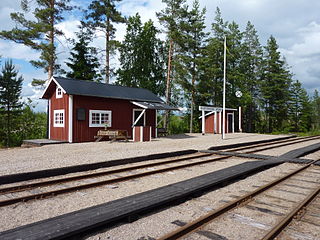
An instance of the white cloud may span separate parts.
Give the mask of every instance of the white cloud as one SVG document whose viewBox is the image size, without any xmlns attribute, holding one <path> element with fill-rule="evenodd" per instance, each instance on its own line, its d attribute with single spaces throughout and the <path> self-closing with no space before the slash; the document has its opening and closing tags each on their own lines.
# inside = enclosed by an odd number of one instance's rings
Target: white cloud
<svg viewBox="0 0 320 240">
<path fill-rule="evenodd" d="M 315 88 L 320 89 L 320 44 L 319 46 L 320 38 L 320 23 L 313 21 L 305 26 L 300 28 L 296 31 L 300 40 L 294 43 L 286 49 L 282 49 L 283 54 L 285 55 L 288 62 L 292 67 L 296 79 L 300 80 L 303 84 L 311 93 Z"/>
<path fill-rule="evenodd" d="M 0 40 L 0 52 L 3 58 L 4 57 L 18 59 L 24 60 L 27 61 L 33 60 L 39 58 L 40 54 L 36 51 L 31 49 L 28 47 L 21 44 L 18 44 L 11 41 Z"/>
</svg>

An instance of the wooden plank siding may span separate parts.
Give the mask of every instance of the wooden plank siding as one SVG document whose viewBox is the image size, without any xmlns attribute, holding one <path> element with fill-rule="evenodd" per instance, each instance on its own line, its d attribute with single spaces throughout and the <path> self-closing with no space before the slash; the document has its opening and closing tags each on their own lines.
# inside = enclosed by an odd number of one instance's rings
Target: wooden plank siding
<svg viewBox="0 0 320 240">
<path fill-rule="evenodd" d="M 212 113 L 212 114 L 205 116 L 205 133 L 214 133 L 214 128 L 215 128 L 214 124 L 215 122 L 215 113 Z M 221 116 L 221 121 L 223 121 L 222 112 L 217 112 L 217 122 L 216 120 L 217 128 L 217 132 L 215 133 L 222 133 L 222 126 L 220 122 L 220 114 Z M 232 129 L 228 129 L 228 113 L 233 113 L 233 111 L 226 111 L 225 114 L 226 118 L 225 119 L 225 129 L 226 133 L 232 133 Z"/>
<path fill-rule="evenodd" d="M 50 139 L 55 140 L 68 141 L 68 127 L 69 121 L 68 117 L 69 105 L 69 97 L 68 95 L 63 93 L 63 94 L 62 98 L 56 98 L 56 94 L 55 90 L 50 92 L 51 95 L 50 100 L 51 98 L 50 113 Z M 54 110 L 64 110 L 64 127 L 54 127 Z"/>
<path fill-rule="evenodd" d="M 133 115 L 133 108 L 138 108 L 135 106 L 128 100 L 103 98 L 83 96 L 73 96 L 73 142 L 79 142 L 94 141 L 94 137 L 97 134 L 98 130 L 103 129 L 103 127 L 89 127 L 89 110 L 107 110 L 112 112 L 110 117 L 112 117 L 110 130 L 127 130 L 130 139 L 133 135 L 132 131 Z M 146 125 L 155 126 L 155 110 L 146 110 Z M 85 120 L 77 120 L 76 112 L 79 107 L 85 109 Z M 155 130 L 152 131 L 152 137 L 155 137 Z"/>
</svg>

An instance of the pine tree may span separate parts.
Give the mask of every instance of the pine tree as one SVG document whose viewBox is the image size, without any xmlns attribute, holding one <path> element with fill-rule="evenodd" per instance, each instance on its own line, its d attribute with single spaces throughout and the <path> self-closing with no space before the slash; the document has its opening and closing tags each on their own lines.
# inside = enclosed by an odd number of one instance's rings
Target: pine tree
<svg viewBox="0 0 320 240">
<path fill-rule="evenodd" d="M 98 59 L 96 56 L 96 49 L 93 47 L 89 47 L 89 42 L 91 39 L 88 34 L 84 32 L 82 27 L 78 33 L 77 32 L 78 41 L 74 43 L 74 47 L 72 49 L 70 58 L 67 59 L 70 61 L 65 64 L 72 70 L 66 74 L 66 76 L 72 78 L 81 80 L 101 81 L 101 76 L 98 72 L 99 64 Z"/>
<path fill-rule="evenodd" d="M 11 146 L 11 141 L 13 137 L 12 132 L 15 128 L 17 119 L 21 112 L 22 103 L 20 101 L 21 92 L 23 79 L 22 76 L 18 77 L 18 72 L 15 67 L 10 60 L 5 62 L 5 65 L 2 69 L 0 76 L 0 115 L 2 120 L 3 118 L 4 132 L 5 134 L 4 139 L 0 139 L 4 141 L 7 147 Z"/>
<path fill-rule="evenodd" d="M 203 52 L 204 47 L 205 39 L 207 35 L 204 31 L 205 29 L 205 9 L 200 10 L 199 0 L 195 0 L 191 10 L 186 12 L 186 16 L 185 20 L 181 24 L 181 31 L 179 39 L 177 41 L 177 53 L 175 65 L 177 70 L 177 75 L 178 81 L 187 96 L 187 99 L 190 104 L 190 125 L 189 129 L 191 134 L 193 131 L 194 111 L 198 94 L 198 85 L 200 81 L 200 73 L 199 69 L 202 65 L 204 50 Z"/>
<path fill-rule="evenodd" d="M 289 129 L 295 132 L 301 132 L 310 130 L 311 126 L 311 112 L 312 110 L 310 101 L 306 91 L 302 87 L 301 83 L 297 80 L 291 84 L 290 91 L 290 95 L 289 108 L 288 110 L 291 128 Z"/>
<path fill-rule="evenodd" d="M 320 98 L 319 93 L 316 89 L 314 92 L 314 94 L 312 100 L 312 129 L 315 130 L 320 130 Z"/>
<path fill-rule="evenodd" d="M 243 128 L 245 132 L 256 132 L 258 126 L 260 122 L 258 111 L 258 109 L 260 102 L 260 88 L 262 57 L 263 53 L 261 45 L 258 37 L 257 32 L 251 22 L 248 22 L 245 30 L 243 33 L 243 41 L 241 50 L 240 55 L 241 53 L 240 71 L 241 77 L 239 76 L 241 80 L 241 90 L 243 94 L 240 101 L 243 111 Z"/>
<path fill-rule="evenodd" d="M 289 71 L 285 61 L 278 50 L 278 46 L 275 39 L 272 35 L 269 39 L 265 48 L 265 54 L 263 64 L 262 86 L 261 88 L 262 92 L 262 96 L 266 115 L 267 131 L 271 132 L 275 130 L 282 130 L 284 122 L 288 116 L 288 105 L 287 105 L 289 98 L 289 87 L 291 83 L 292 79 L 292 75 Z"/>
<path fill-rule="evenodd" d="M 35 7 L 32 13 L 34 18 L 28 20 L 25 15 L 29 13 L 31 4 L 29 0 L 21 0 L 21 5 L 23 12 L 11 13 L 11 19 L 16 22 L 16 27 L 9 31 L 4 31 L 0 32 L 0 38 L 7 39 L 22 44 L 40 52 L 40 56 L 39 60 L 34 60 L 30 61 L 33 66 L 44 69 L 44 71 L 48 73 L 48 79 L 50 79 L 59 68 L 59 66 L 56 62 L 57 58 L 56 50 L 57 44 L 55 38 L 64 34 L 56 28 L 56 25 L 63 20 L 65 11 L 69 11 L 73 8 L 69 4 L 71 0 L 40 0 L 32 1 Z M 45 82 L 44 80 L 34 79 L 33 81 L 33 85 L 38 85 L 42 86 Z"/>
<path fill-rule="evenodd" d="M 164 26 L 167 37 L 168 45 L 169 45 L 168 52 L 168 56 L 167 58 L 168 62 L 167 66 L 166 87 L 166 103 L 169 104 L 171 103 L 173 79 L 173 72 L 172 61 L 174 58 L 176 43 L 179 37 L 181 20 L 183 19 L 187 8 L 186 4 L 186 0 L 163 0 L 161 1 L 166 4 L 166 8 L 159 12 L 157 12 L 157 16 L 161 24 Z M 164 127 L 167 128 L 169 121 L 169 111 L 166 111 L 164 122 Z"/>
<path fill-rule="evenodd" d="M 224 22 L 221 16 L 221 12 L 218 7 L 215 14 L 216 14 L 212 27 L 211 37 L 209 38 L 207 46 L 205 48 L 205 54 L 206 58 L 204 60 L 202 70 L 202 82 L 200 83 L 201 87 L 202 103 L 207 104 L 211 104 L 217 106 L 222 106 L 222 97 L 223 77 L 223 73 L 224 45 L 224 38 L 226 35 L 228 22 Z"/>
<path fill-rule="evenodd" d="M 110 64 L 110 56 L 113 55 L 118 44 L 118 42 L 114 40 L 115 36 L 116 29 L 114 24 L 119 23 L 125 23 L 125 18 L 121 14 L 116 8 L 116 2 L 120 2 L 122 0 L 93 0 L 89 6 L 86 16 L 86 21 L 87 19 L 86 25 L 88 29 L 93 31 L 98 30 L 104 32 L 105 36 L 105 64 L 106 62 L 105 69 L 105 82 L 108 83 L 110 82 L 111 71 Z"/>
<path fill-rule="evenodd" d="M 119 49 L 120 53 L 120 62 L 121 66 L 117 72 L 118 77 L 116 83 L 125 86 L 146 88 L 160 96 L 164 96 L 164 63 L 163 44 L 157 37 L 158 30 L 156 29 L 151 20 L 142 25 L 140 15 L 136 13 L 136 15 L 128 18 L 127 27 L 125 38 Z"/>
</svg>

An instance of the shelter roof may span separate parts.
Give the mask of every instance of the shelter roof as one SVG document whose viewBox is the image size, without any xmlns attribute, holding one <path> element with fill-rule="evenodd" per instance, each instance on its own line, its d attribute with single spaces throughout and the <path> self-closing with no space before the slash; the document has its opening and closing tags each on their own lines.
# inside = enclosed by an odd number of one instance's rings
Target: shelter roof
<svg viewBox="0 0 320 240">
<path fill-rule="evenodd" d="M 131 101 L 131 103 L 144 109 L 149 109 L 166 110 L 179 110 L 178 108 L 170 106 L 164 103 L 148 102 L 143 102 Z"/>
</svg>

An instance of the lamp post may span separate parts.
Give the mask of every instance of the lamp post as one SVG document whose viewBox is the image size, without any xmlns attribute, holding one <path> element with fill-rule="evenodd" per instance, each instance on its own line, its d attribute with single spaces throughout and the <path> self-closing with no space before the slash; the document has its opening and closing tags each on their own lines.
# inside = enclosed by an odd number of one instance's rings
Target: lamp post
<svg viewBox="0 0 320 240">
<path fill-rule="evenodd" d="M 224 38 L 224 70 L 223 87 L 223 113 L 222 130 L 222 139 L 225 139 L 225 109 L 226 93 L 226 35 Z"/>
</svg>

